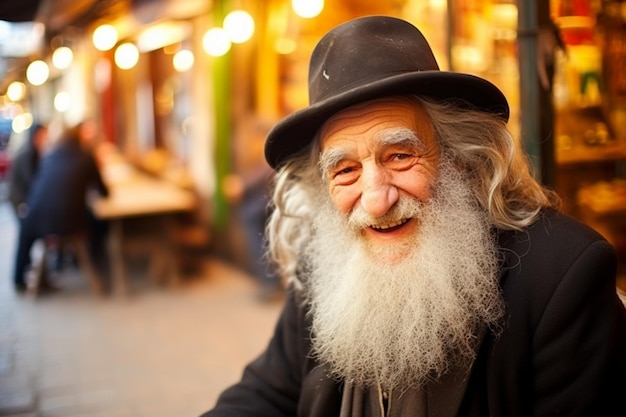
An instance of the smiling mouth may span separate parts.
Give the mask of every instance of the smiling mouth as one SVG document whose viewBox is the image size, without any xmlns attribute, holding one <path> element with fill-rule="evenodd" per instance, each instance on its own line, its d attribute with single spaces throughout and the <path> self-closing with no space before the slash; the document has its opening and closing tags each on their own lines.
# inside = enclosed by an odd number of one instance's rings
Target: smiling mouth
<svg viewBox="0 0 626 417">
<path fill-rule="evenodd" d="M 383 224 L 370 225 L 370 228 L 378 232 L 382 232 L 385 233 L 393 231 L 398 229 L 407 223 L 412 219 L 410 218 L 406 218 L 404 219 L 403 219 Z"/>
</svg>

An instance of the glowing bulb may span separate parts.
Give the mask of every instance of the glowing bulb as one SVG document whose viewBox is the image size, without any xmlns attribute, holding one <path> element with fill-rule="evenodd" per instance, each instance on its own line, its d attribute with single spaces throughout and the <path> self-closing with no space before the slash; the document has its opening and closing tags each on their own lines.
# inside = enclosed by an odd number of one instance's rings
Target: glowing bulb
<svg viewBox="0 0 626 417">
<path fill-rule="evenodd" d="M 129 69 L 134 67 L 137 63 L 139 59 L 139 52 L 137 47 L 132 43 L 124 43 L 118 47 L 115 51 L 114 58 L 116 65 L 121 69 Z"/>
<path fill-rule="evenodd" d="M 26 89 L 25 84 L 19 81 L 15 81 L 10 83 L 7 89 L 7 95 L 10 100 L 16 102 L 21 100 L 25 97 Z"/>
<path fill-rule="evenodd" d="M 248 41 L 254 33 L 255 27 L 254 19 L 252 17 L 248 12 L 241 10 L 237 10 L 229 13 L 225 18 L 223 23 L 224 29 L 227 32 L 230 39 L 233 43 L 242 43 Z"/>
<path fill-rule="evenodd" d="M 33 122 L 33 118 L 32 114 L 28 113 L 24 113 L 17 115 L 13 118 L 12 123 L 12 130 L 16 133 L 20 133 L 28 129 L 32 126 Z"/>
<path fill-rule="evenodd" d="M 116 29 L 112 25 L 104 24 L 95 29 L 92 37 L 92 41 L 95 48 L 101 51 L 107 51 L 113 48 L 117 42 L 118 36 Z"/>
<path fill-rule="evenodd" d="M 53 52 L 52 59 L 52 64 L 58 69 L 63 69 L 68 68 L 71 64 L 73 60 L 73 53 L 71 49 L 67 46 L 63 46 L 58 48 Z"/>
<path fill-rule="evenodd" d="M 27 68 L 26 75 L 28 81 L 33 85 L 38 86 L 44 84 L 47 80 L 49 76 L 49 67 L 43 60 L 37 60 L 30 63 Z"/>
<path fill-rule="evenodd" d="M 64 91 L 60 91 L 54 98 L 54 106 L 56 110 L 60 112 L 64 112 L 68 110 L 70 107 L 71 101 L 71 97 L 69 93 Z"/>
<path fill-rule="evenodd" d="M 204 36 L 202 41 L 204 50 L 210 55 L 216 57 L 223 56 L 230 50 L 231 46 L 231 42 L 229 37 L 225 30 L 221 28 L 212 28 L 206 32 Z"/>
<path fill-rule="evenodd" d="M 180 50 L 174 55 L 173 60 L 173 65 L 175 70 L 179 72 L 183 72 L 189 70 L 193 66 L 194 62 L 194 56 L 192 52 L 188 50 Z"/>
<path fill-rule="evenodd" d="M 292 0 L 292 7 L 295 13 L 299 16 L 305 18 L 311 18 L 316 16 L 320 14 L 324 7 L 324 0 Z"/>
</svg>

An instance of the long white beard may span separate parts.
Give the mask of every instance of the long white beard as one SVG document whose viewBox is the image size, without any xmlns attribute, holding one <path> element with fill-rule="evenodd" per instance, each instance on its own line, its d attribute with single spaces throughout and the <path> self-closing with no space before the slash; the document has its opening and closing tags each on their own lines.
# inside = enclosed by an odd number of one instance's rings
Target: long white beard
<svg viewBox="0 0 626 417">
<path fill-rule="evenodd" d="M 326 200 L 314 221 L 315 235 L 307 249 L 309 264 L 309 299 L 312 308 L 313 346 L 317 359 L 330 365 L 333 375 L 365 387 L 380 383 L 383 388 L 417 388 L 443 374 L 453 365 L 468 365 L 474 357 L 478 330 L 483 325 L 495 327 L 503 311 L 498 284 L 497 249 L 485 214 L 476 205 L 469 189 L 457 171 L 445 163 L 434 190 L 435 196 L 425 204 L 410 198 L 403 202 L 400 217 L 411 213 L 421 221 L 418 231 L 409 241 L 377 251 L 364 244 L 358 225 L 363 213 L 352 213 L 350 222 Z"/>
</svg>

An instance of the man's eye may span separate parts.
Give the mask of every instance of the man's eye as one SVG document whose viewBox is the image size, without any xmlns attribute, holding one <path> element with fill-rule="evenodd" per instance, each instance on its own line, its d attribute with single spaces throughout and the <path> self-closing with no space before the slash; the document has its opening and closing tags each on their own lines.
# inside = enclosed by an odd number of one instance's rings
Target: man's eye
<svg viewBox="0 0 626 417">
<path fill-rule="evenodd" d="M 330 180 L 334 182 L 337 185 L 345 185 L 353 183 L 357 179 L 359 174 L 359 170 L 358 166 L 351 165 L 347 165 L 342 167 L 337 167 L 335 170 L 331 171 L 331 175 Z"/>
<path fill-rule="evenodd" d="M 352 167 L 346 167 L 335 171 L 334 176 L 335 177 L 352 173 L 353 171 L 354 173 L 354 168 Z"/>
<path fill-rule="evenodd" d="M 410 158 L 413 155 L 402 153 L 398 153 L 393 155 L 393 159 L 402 161 L 403 160 Z"/>
</svg>

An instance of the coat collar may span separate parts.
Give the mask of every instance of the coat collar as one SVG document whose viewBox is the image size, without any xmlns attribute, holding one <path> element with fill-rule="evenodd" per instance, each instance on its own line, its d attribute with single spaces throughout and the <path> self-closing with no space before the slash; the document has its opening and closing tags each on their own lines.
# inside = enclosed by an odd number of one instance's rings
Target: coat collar
<svg viewBox="0 0 626 417">
<path fill-rule="evenodd" d="M 457 417 L 464 396 L 474 362 L 463 366 L 455 366 L 438 380 L 428 383 L 425 390 L 410 390 L 403 392 L 384 393 L 375 387 L 367 390 L 362 389 L 346 382 L 343 387 L 340 417 L 403 417 L 409 415 L 413 417 Z M 486 328 L 479 330 L 477 347 L 475 347 L 477 356 L 486 333 Z M 383 404 L 388 398 L 386 415 Z"/>
</svg>

